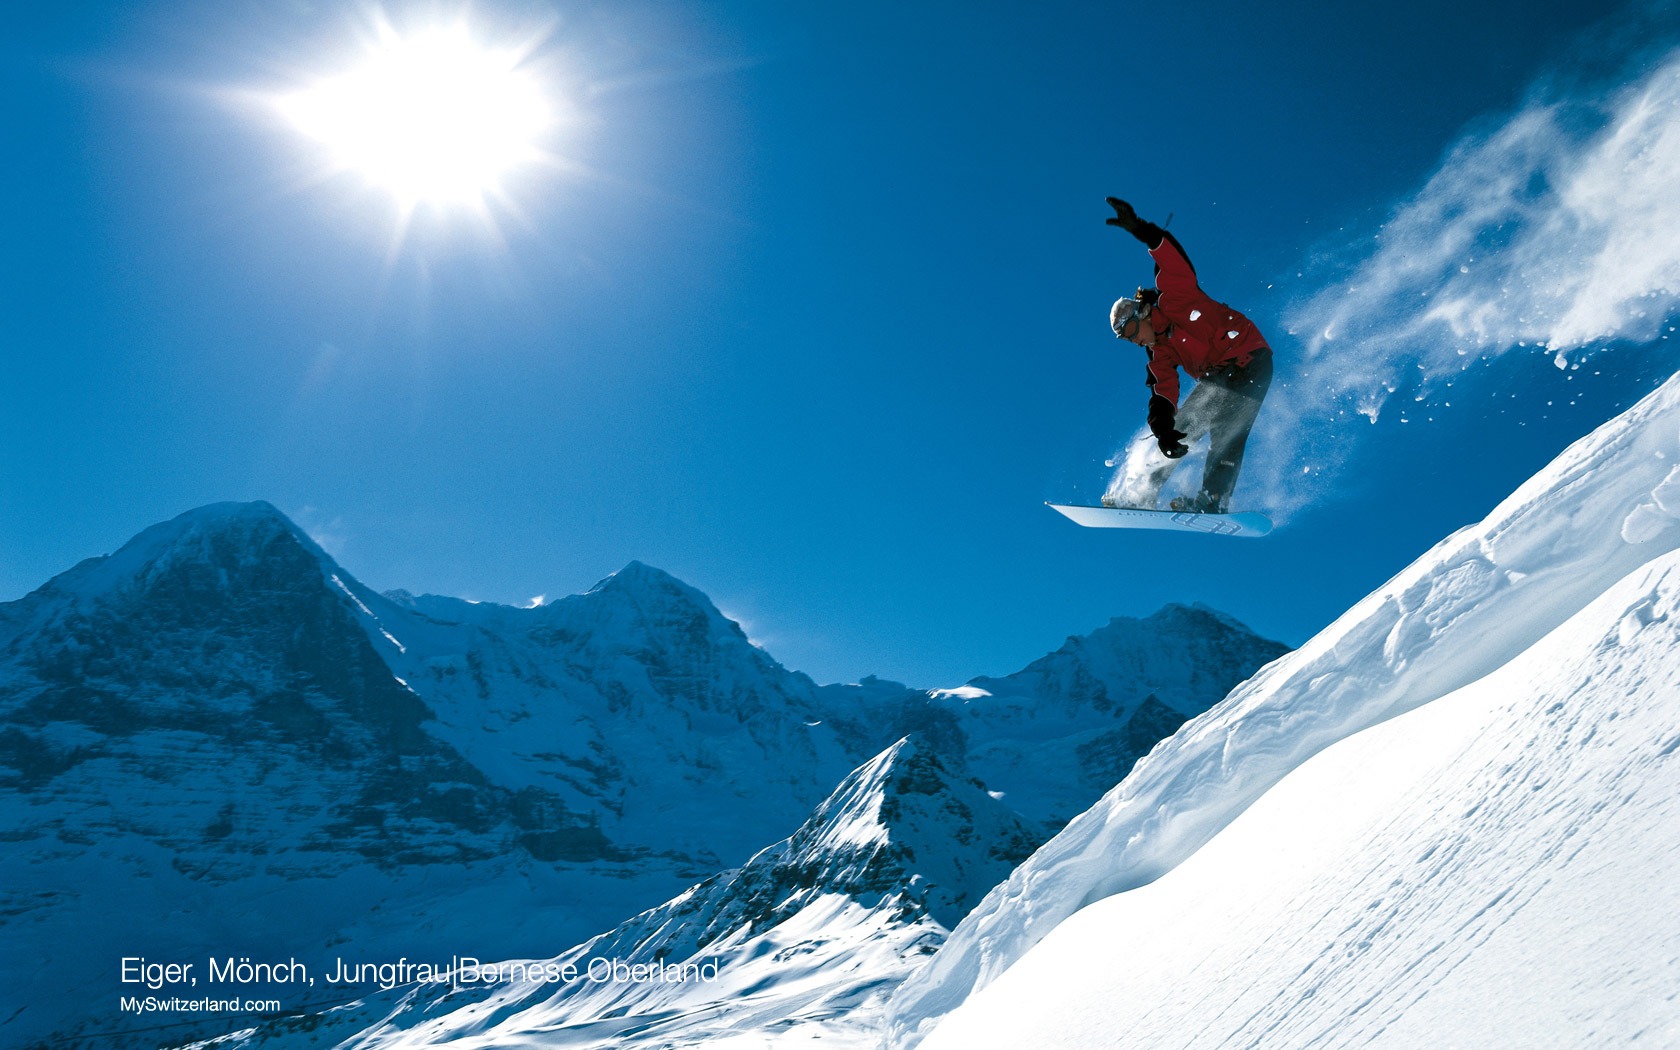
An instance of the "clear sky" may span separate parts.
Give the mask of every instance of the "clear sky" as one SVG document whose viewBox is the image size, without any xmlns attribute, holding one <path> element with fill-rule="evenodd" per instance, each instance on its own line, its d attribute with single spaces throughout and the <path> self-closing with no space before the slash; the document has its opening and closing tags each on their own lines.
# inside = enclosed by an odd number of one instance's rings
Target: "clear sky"
<svg viewBox="0 0 1680 1050">
<path fill-rule="evenodd" d="M 477 0 L 465 16 L 476 41 L 529 48 L 519 67 L 552 103 L 544 163 L 514 169 L 483 208 L 422 204 L 409 215 L 362 170 L 328 171 L 321 149 L 273 105 L 364 60 L 375 8 L 330 2 L 88 1 L 12 11 L 0 48 L 0 601 L 157 522 L 209 501 L 269 499 L 371 585 L 513 603 L 577 592 L 636 558 L 700 587 L 784 664 L 830 682 L 876 673 L 927 688 L 1014 670 L 1076 633 L 1174 601 L 1205 601 L 1296 645 L 1452 529 L 1478 518 L 1559 450 L 1674 371 L 1666 327 L 1679 288 L 1674 6 L 1644 4 L 1601 16 L 1579 2 L 1303 4 L 583 3 Z M 1124 196 L 1186 244 L 1210 293 L 1246 311 L 1273 339 L 1280 370 L 1236 501 L 1274 512 L 1282 526 L 1267 540 L 1238 541 L 1079 529 L 1041 504 L 1100 496 L 1110 458 L 1143 421 L 1142 352 L 1107 333 L 1108 304 L 1150 278 L 1143 248 L 1104 223 L 1106 194 Z M 400 33 L 459 17 L 460 6 L 387 4 L 383 18 Z"/>
</svg>

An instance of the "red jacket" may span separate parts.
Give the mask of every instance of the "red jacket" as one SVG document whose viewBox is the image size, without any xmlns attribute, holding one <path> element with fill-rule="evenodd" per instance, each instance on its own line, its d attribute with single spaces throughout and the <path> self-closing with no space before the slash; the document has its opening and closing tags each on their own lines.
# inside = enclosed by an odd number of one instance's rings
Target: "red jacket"
<svg viewBox="0 0 1680 1050">
<path fill-rule="evenodd" d="M 1155 262 L 1156 282 L 1161 296 L 1153 309 L 1156 320 L 1157 340 L 1148 348 L 1149 358 L 1147 381 L 1154 394 L 1162 397 L 1176 407 L 1180 395 L 1179 367 L 1198 381 L 1228 363 L 1246 364 L 1256 352 L 1268 345 L 1256 325 L 1242 314 L 1210 298 L 1198 285 L 1196 274 L 1181 245 L 1168 233 L 1150 253 Z"/>
</svg>

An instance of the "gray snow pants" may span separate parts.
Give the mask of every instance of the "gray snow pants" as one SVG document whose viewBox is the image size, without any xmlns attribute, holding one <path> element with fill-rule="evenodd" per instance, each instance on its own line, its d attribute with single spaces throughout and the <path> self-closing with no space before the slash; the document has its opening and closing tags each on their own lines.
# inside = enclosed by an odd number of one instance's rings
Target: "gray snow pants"
<svg viewBox="0 0 1680 1050">
<path fill-rule="evenodd" d="M 1262 347 L 1245 365 L 1227 365 L 1199 381 L 1177 410 L 1175 428 L 1185 433 L 1184 443 L 1193 444 L 1206 434 L 1210 440 L 1199 501 L 1217 512 L 1226 512 L 1241 469 L 1246 443 L 1272 379 L 1273 365 L 1271 349 Z M 1179 463 L 1168 458 L 1149 475 L 1150 494 L 1157 495 Z"/>
</svg>

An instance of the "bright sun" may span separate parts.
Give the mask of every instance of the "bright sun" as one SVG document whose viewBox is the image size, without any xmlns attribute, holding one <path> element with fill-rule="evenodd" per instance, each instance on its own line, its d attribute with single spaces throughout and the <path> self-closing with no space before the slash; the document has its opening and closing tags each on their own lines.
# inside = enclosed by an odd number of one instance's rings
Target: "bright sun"
<svg viewBox="0 0 1680 1050">
<path fill-rule="evenodd" d="M 324 148 L 332 171 L 355 174 L 391 194 L 408 211 L 419 204 L 478 205 L 502 189 L 505 178 L 546 158 L 540 144 L 556 124 L 555 108 L 540 78 L 529 67 L 530 47 L 492 47 L 476 41 L 464 23 L 404 34 L 383 23 L 359 64 L 278 99 L 281 112 L 297 129 Z"/>
</svg>

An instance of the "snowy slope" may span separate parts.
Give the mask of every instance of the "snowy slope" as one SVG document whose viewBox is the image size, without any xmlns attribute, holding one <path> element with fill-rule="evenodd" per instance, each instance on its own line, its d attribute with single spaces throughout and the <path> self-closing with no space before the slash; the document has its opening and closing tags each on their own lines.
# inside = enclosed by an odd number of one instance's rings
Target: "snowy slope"
<svg viewBox="0 0 1680 1050">
<path fill-rule="evenodd" d="M 1299 650 L 1271 664 L 1210 712 L 1190 722 L 1138 764 L 1130 776 L 1023 865 L 961 925 L 932 964 L 905 985 L 893 1002 L 892 1036 L 900 1046 L 913 1043 L 978 989 L 986 987 L 1075 911 L 1094 902 L 1147 885 L 1181 864 L 1293 769 L 1338 740 L 1458 690 L 1507 664 L 1631 572 L 1680 545 L 1680 380 L 1672 380 L 1621 416 L 1579 441 L 1480 522 L 1446 539 Z"/>
<path fill-rule="evenodd" d="M 1680 1044 L 1680 731 L 1673 706 L 1680 693 L 1680 553 L 1670 552 L 1639 569 L 1497 672 L 1407 714 L 1339 742 L 1293 771 L 1197 853 L 1152 884 L 1101 900 L 1072 916 L 993 984 L 950 1015 L 922 1045 L 928 1050 L 1113 1047 L 1312 1046 L 1561 1048 Z"/>
<path fill-rule="evenodd" d="M 1039 842 L 1038 832 L 990 796 L 981 784 L 952 773 L 935 752 L 905 739 L 854 771 L 790 838 L 760 852 L 739 870 L 726 872 L 550 961 L 550 974 L 569 964 L 578 968 L 573 979 L 517 980 L 462 991 L 422 985 L 393 991 L 321 1017 L 284 1022 L 215 1042 L 214 1046 L 286 1048 L 332 1044 L 362 1048 L 554 1046 L 608 1048 L 662 1047 L 748 1040 L 755 1046 L 806 1045 L 819 1036 L 825 1046 L 873 1046 L 888 992 L 936 948 L 952 925 Z M 696 966 L 683 980 L 612 979 L 613 964 Z"/>
</svg>

